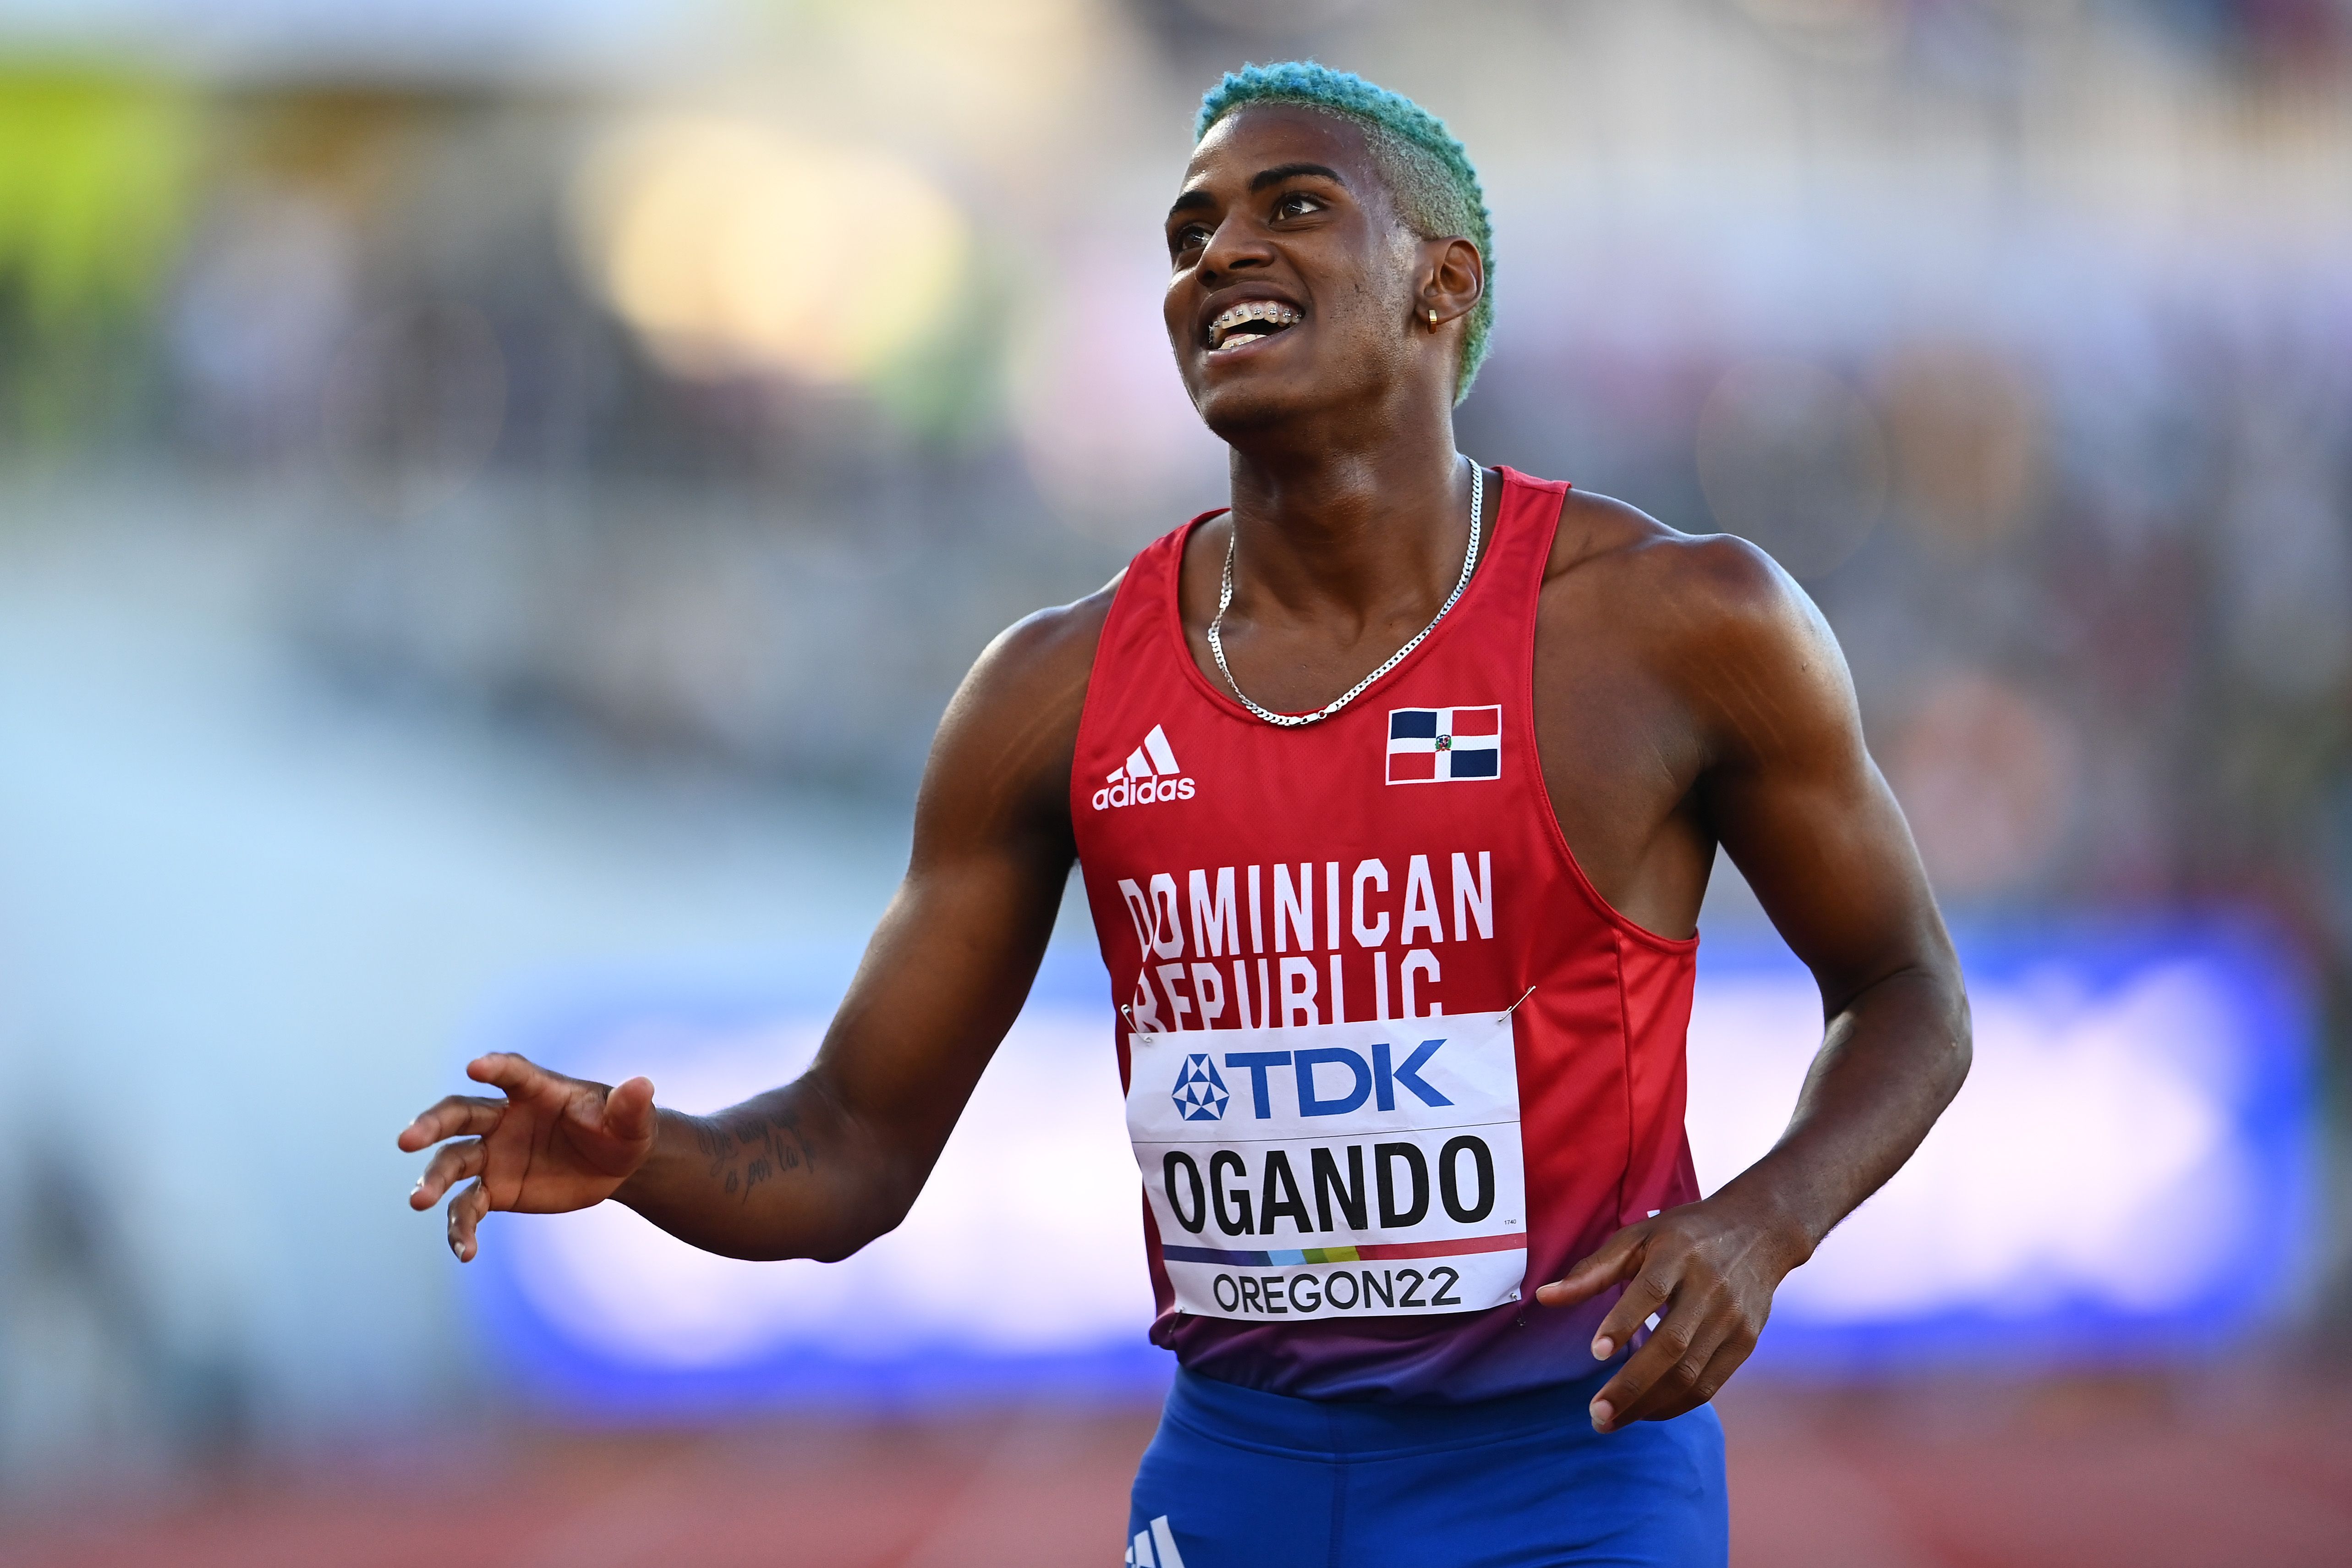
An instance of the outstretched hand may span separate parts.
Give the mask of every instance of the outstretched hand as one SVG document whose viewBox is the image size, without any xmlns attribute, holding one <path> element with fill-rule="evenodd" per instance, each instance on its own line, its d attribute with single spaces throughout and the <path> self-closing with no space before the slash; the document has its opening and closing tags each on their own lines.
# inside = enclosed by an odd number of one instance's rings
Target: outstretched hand
<svg viewBox="0 0 2352 1568">
<path fill-rule="evenodd" d="M 429 1210 L 454 1184 L 471 1182 L 448 1205 L 447 1245 L 461 1262 L 470 1262 L 478 1252 L 477 1227 L 490 1210 L 550 1213 L 589 1207 L 611 1196 L 653 1150 L 656 1130 L 654 1085 L 641 1076 L 612 1088 L 551 1072 L 514 1053 L 491 1053 L 468 1063 L 467 1077 L 503 1091 L 503 1098 L 450 1095 L 420 1115 L 399 1135 L 398 1147 L 412 1153 L 449 1139 L 462 1139 L 438 1149 L 408 1198 L 413 1210 Z"/>
<path fill-rule="evenodd" d="M 1570 1306 L 1595 1297 L 1612 1285 L 1626 1281 L 1626 1289 L 1597 1329 L 1591 1350 L 1596 1360 L 1609 1361 L 1654 1313 L 1659 1324 L 1591 1403 L 1595 1430 L 1608 1433 L 1633 1422 L 1678 1416 L 1710 1400 L 1752 1352 L 1767 1319 L 1778 1283 L 1804 1258 L 1785 1235 L 1740 1214 L 1720 1197 L 1674 1209 L 1618 1231 L 1559 1280 L 1538 1288 L 1536 1300 L 1548 1307 Z"/>
</svg>

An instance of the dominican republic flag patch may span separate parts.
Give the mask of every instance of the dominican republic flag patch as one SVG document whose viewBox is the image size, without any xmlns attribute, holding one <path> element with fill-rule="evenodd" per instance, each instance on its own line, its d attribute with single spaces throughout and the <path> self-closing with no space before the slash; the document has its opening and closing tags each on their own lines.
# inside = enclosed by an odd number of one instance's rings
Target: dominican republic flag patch
<svg viewBox="0 0 2352 1568">
<path fill-rule="evenodd" d="M 1386 782 L 1391 784 L 1497 779 L 1500 773 L 1500 706 L 1392 710 L 1390 716 Z"/>
</svg>

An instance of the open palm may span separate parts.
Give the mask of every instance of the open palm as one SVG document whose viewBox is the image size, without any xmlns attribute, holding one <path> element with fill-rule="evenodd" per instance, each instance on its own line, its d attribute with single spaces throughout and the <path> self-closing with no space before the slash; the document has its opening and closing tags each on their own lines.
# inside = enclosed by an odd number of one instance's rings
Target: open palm
<svg viewBox="0 0 2352 1568">
<path fill-rule="evenodd" d="M 413 1152 L 454 1139 L 437 1151 L 409 1197 L 413 1209 L 428 1210 L 455 1184 L 471 1181 L 448 1205 L 448 1243 L 460 1261 L 470 1261 L 478 1252 L 477 1226 L 490 1210 L 548 1213 L 583 1209 L 607 1199 L 646 1159 L 655 1142 L 654 1085 L 640 1076 L 614 1088 L 554 1073 L 512 1053 L 493 1053 L 472 1061 L 467 1076 L 503 1091 L 503 1098 L 452 1095 L 423 1112 L 398 1136 L 399 1148 Z"/>
</svg>

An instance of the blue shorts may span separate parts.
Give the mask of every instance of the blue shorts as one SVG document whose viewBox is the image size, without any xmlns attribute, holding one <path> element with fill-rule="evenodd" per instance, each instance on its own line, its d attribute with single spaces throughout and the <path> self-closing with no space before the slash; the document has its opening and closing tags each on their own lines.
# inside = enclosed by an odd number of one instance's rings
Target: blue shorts
<svg viewBox="0 0 2352 1568">
<path fill-rule="evenodd" d="M 1311 1401 L 1259 1392 L 1180 1371 L 1132 1490 L 1127 1563 L 1137 1568 L 1525 1568 L 1555 1564 L 1722 1568 L 1728 1557 L 1723 1432 L 1712 1407 L 1604 1436 L 1592 1431 L 1586 1408 L 1612 1367 L 1579 1383 L 1472 1405 L 1441 1406 Z"/>
</svg>

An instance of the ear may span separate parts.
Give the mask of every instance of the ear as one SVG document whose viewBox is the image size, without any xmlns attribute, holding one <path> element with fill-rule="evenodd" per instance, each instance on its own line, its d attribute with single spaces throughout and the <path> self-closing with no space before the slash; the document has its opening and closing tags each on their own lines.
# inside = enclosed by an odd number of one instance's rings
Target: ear
<svg viewBox="0 0 2352 1568">
<path fill-rule="evenodd" d="M 1484 266 L 1476 247 L 1467 239 L 1457 237 L 1421 241 L 1421 281 L 1414 303 L 1416 323 L 1430 331 L 1438 330 L 1467 315 L 1484 294 Z M 1433 310 L 1437 318 L 1433 327 L 1429 320 Z"/>
</svg>

